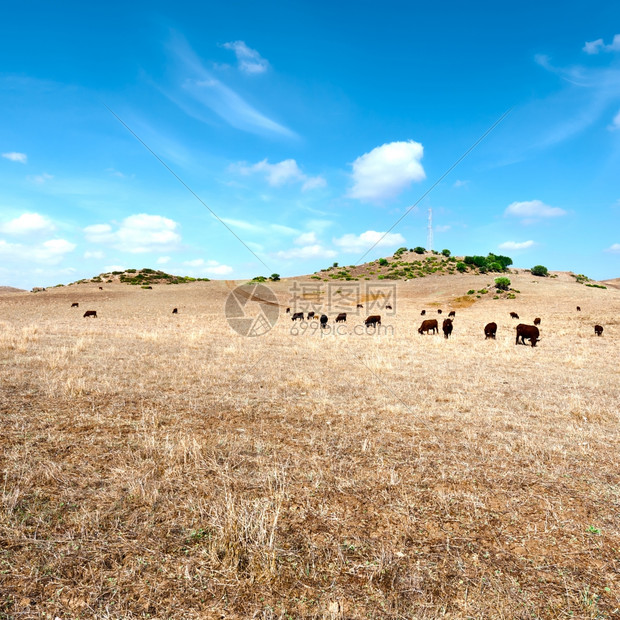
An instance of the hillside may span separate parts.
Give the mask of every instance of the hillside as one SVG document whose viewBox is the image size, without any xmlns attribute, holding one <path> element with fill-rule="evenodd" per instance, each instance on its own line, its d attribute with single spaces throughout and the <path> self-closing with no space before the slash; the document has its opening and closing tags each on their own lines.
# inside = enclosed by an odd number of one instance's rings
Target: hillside
<svg viewBox="0 0 620 620">
<path fill-rule="evenodd" d="M 20 293 L 27 292 L 23 289 L 21 289 L 9 286 L 0 286 L 0 294 L 11 293 Z"/>
</svg>

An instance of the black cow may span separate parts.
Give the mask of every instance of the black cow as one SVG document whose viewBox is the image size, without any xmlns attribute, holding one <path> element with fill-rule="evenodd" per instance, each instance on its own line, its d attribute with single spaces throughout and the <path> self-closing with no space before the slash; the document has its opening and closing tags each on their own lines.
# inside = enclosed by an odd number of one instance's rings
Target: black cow
<svg viewBox="0 0 620 620">
<path fill-rule="evenodd" d="M 363 308 L 363 305 L 361 304 L 357 304 L 356 308 L 357 306 L 358 310 L 359 308 Z"/>
<path fill-rule="evenodd" d="M 599 325 L 595 325 L 594 328 L 595 334 L 598 336 L 602 336 L 603 331 L 603 327 Z"/>
<path fill-rule="evenodd" d="M 421 311 L 421 316 L 422 316 L 426 315 L 426 311 L 424 310 Z"/>
<path fill-rule="evenodd" d="M 381 316 L 379 315 L 371 315 L 366 318 L 365 323 L 365 327 L 373 326 L 376 327 L 376 325 L 381 325 Z"/>
<path fill-rule="evenodd" d="M 430 330 L 434 333 L 438 333 L 438 321 L 435 319 L 429 319 L 422 322 L 421 326 L 418 330 L 418 333 L 422 335 L 425 331 L 427 334 Z"/>
<path fill-rule="evenodd" d="M 444 334 L 444 338 L 448 339 L 453 330 L 453 324 L 451 319 L 448 318 L 443 321 L 442 329 Z"/>
<path fill-rule="evenodd" d="M 392 306 L 391 305 L 387 305 L 385 306 L 386 310 L 392 310 Z"/>
<path fill-rule="evenodd" d="M 97 312 L 93 310 L 89 310 L 85 312 L 83 316 L 84 318 L 89 317 L 97 318 Z"/>
<path fill-rule="evenodd" d="M 442 314 L 442 310 L 440 309 L 437 310 L 438 314 Z"/>
<path fill-rule="evenodd" d="M 485 339 L 491 338 L 494 339 L 496 338 L 497 325 L 495 322 L 491 322 L 486 325 L 484 329 L 485 337 Z"/>
<path fill-rule="evenodd" d="M 447 316 L 451 317 L 455 317 L 455 311 L 450 311 L 449 315 Z"/>
<path fill-rule="evenodd" d="M 521 344 L 525 345 L 525 339 L 529 339 L 532 347 L 535 347 L 537 342 L 539 341 L 539 330 L 536 326 L 523 324 L 519 324 L 516 329 L 516 340 L 515 344 Z"/>
<path fill-rule="evenodd" d="M 328 319 L 327 315 L 323 314 L 322 314 L 320 318 L 320 324 L 322 329 L 326 328 L 328 320 Z"/>
<path fill-rule="evenodd" d="M 342 322 L 346 322 L 347 314 L 345 313 L 339 313 L 335 321 L 337 323 Z"/>
<path fill-rule="evenodd" d="M 172 314 L 178 314 L 178 308 L 174 308 L 172 312 Z"/>
<path fill-rule="evenodd" d="M 578 306 L 577 305 L 576 310 L 580 312 L 581 310 L 580 306 Z"/>
<path fill-rule="evenodd" d="M 313 318 L 315 314 L 312 310 L 311 312 L 309 312 L 307 316 L 307 320 L 309 320 Z"/>
<path fill-rule="evenodd" d="M 74 302 L 73 304 L 72 302 L 71 308 L 75 307 L 79 307 L 79 303 L 78 302 Z"/>
<path fill-rule="evenodd" d="M 302 321 L 304 318 L 304 313 L 302 312 L 294 312 L 292 316 L 292 321 L 298 320 Z"/>
<path fill-rule="evenodd" d="M 515 319 L 519 319 L 519 318 L 518 314 L 514 312 L 510 312 L 510 314 L 511 318 Z"/>
<path fill-rule="evenodd" d="M 541 319 L 537 317 L 537 318 L 534 319 L 534 325 L 538 326 L 539 325 L 541 324 Z"/>
<path fill-rule="evenodd" d="M 287 314 L 290 313 L 290 307 L 288 307 L 287 306 L 286 311 Z"/>
<path fill-rule="evenodd" d="M 103 287 L 99 286 L 99 290 L 103 290 Z"/>
</svg>

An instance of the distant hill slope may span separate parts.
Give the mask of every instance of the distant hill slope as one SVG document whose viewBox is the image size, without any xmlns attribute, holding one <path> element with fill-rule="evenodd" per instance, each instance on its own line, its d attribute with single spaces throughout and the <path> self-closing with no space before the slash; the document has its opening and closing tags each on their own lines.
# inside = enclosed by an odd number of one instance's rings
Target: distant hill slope
<svg viewBox="0 0 620 620">
<path fill-rule="evenodd" d="M 11 293 L 19 293 L 26 292 L 25 290 L 13 287 L 7 286 L 0 286 L 0 294 Z"/>
<path fill-rule="evenodd" d="M 614 288 L 620 289 L 620 278 L 616 278 L 614 279 L 610 279 L 601 281 L 602 284 L 613 287 Z"/>
<path fill-rule="evenodd" d="M 92 278 L 88 278 L 77 281 L 71 284 L 96 283 L 96 284 L 107 283 L 124 283 L 132 285 L 173 284 L 179 284 L 200 281 L 210 281 L 210 278 L 196 278 L 185 276 L 172 275 L 160 270 L 155 270 L 147 268 L 141 269 L 127 269 L 124 271 L 115 271 L 102 273 Z"/>
</svg>

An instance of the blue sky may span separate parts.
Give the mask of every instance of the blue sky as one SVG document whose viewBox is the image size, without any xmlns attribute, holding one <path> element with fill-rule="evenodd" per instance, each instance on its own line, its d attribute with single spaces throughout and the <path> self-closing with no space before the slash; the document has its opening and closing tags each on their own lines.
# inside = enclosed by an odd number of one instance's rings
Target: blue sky
<svg viewBox="0 0 620 620">
<path fill-rule="evenodd" d="M 433 208 L 434 249 L 448 248 L 455 254 L 507 253 L 522 268 L 542 263 L 551 269 L 578 271 L 597 279 L 620 277 L 620 4 L 612 2 L 524 2 L 508 7 L 496 2 L 445 3 L 376 2 L 108 2 L 105 6 L 25 1 L 4 8 L 0 31 L 0 284 L 24 287 L 68 282 L 115 268 L 160 268 L 172 273 L 230 279 L 259 275 L 311 273 L 334 262 L 353 264 L 372 247 L 366 259 L 389 255 L 400 246 L 426 246 L 426 214 Z M 382 236 L 508 109 L 510 114 L 386 236 Z M 114 115 L 120 119 L 210 208 L 217 218 L 148 151 Z"/>
</svg>

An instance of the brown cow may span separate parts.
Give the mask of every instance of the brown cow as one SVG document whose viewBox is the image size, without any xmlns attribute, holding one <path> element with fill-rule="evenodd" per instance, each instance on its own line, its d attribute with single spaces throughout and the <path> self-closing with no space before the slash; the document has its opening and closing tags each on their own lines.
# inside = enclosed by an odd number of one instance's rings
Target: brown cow
<svg viewBox="0 0 620 620">
<path fill-rule="evenodd" d="M 514 312 L 510 312 L 510 314 L 511 318 L 515 319 L 519 319 L 519 318 L 518 314 Z"/>
<path fill-rule="evenodd" d="M 346 322 L 347 314 L 345 313 L 339 313 L 335 321 L 337 323 L 342 322 Z"/>
<path fill-rule="evenodd" d="M 594 328 L 595 334 L 598 336 L 602 336 L 603 331 L 603 327 L 599 325 L 595 325 Z"/>
<path fill-rule="evenodd" d="M 541 320 L 541 319 L 537 317 L 537 318 L 534 319 L 534 325 L 538 326 L 539 324 L 540 326 Z"/>
<path fill-rule="evenodd" d="M 426 311 L 424 310 L 421 311 L 421 316 L 422 316 L 426 315 Z"/>
<path fill-rule="evenodd" d="M 455 317 L 455 311 L 450 311 L 449 315 L 447 316 L 451 317 Z"/>
<path fill-rule="evenodd" d="M 290 309 L 291 311 L 290 307 L 287 307 L 286 310 L 287 315 L 289 312 L 290 314 Z"/>
<path fill-rule="evenodd" d="M 89 317 L 97 318 L 97 312 L 93 310 L 89 310 L 85 312 L 83 316 L 84 318 Z"/>
<path fill-rule="evenodd" d="M 443 321 L 442 329 L 444 334 L 444 338 L 448 339 L 453 330 L 453 324 L 451 319 L 448 318 Z"/>
<path fill-rule="evenodd" d="M 307 316 L 307 320 L 309 320 L 313 318 L 315 314 L 312 310 L 311 312 L 309 312 Z"/>
<path fill-rule="evenodd" d="M 484 329 L 485 337 L 485 339 L 491 338 L 494 339 L 496 338 L 497 325 L 495 322 L 491 322 L 486 325 Z"/>
<path fill-rule="evenodd" d="M 99 286 L 99 290 L 103 290 L 103 287 Z"/>
<path fill-rule="evenodd" d="M 427 333 L 432 330 L 433 333 L 438 333 L 438 323 L 436 319 L 429 319 L 422 322 L 421 326 L 418 330 L 418 333 L 422 335 L 425 331 Z"/>
<path fill-rule="evenodd" d="M 525 345 L 525 339 L 529 339 L 532 347 L 535 347 L 537 342 L 539 341 L 539 331 L 536 326 L 523 324 L 519 324 L 516 329 L 516 340 L 515 344 L 521 344 Z"/>
<path fill-rule="evenodd" d="M 178 308 L 175 307 L 172 312 L 172 314 L 178 314 Z"/>
<path fill-rule="evenodd" d="M 381 316 L 379 315 L 369 315 L 365 321 L 365 326 L 367 327 L 372 326 L 376 327 L 377 324 L 381 326 Z"/>
<path fill-rule="evenodd" d="M 79 303 L 78 302 L 74 302 L 73 304 L 72 302 L 71 308 L 75 307 L 79 307 Z"/>
<path fill-rule="evenodd" d="M 303 321 L 304 317 L 304 313 L 302 312 L 297 312 L 292 314 L 292 321 L 294 321 L 298 320 Z"/>
</svg>

